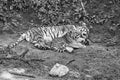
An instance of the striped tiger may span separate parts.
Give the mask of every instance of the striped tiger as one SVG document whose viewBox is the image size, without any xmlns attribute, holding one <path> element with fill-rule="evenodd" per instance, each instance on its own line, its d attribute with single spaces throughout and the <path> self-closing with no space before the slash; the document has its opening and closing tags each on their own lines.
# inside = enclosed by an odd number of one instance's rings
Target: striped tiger
<svg viewBox="0 0 120 80">
<path fill-rule="evenodd" d="M 17 45 L 24 40 L 26 40 L 28 42 L 33 43 L 35 47 L 37 47 L 41 49 L 50 49 L 50 46 L 46 44 L 49 43 L 54 39 L 57 38 L 62 37 L 68 33 L 68 32 L 72 32 L 76 33 L 76 37 L 75 35 L 70 36 L 73 37 L 75 38 L 73 39 L 78 39 L 76 38 L 81 37 L 85 39 L 89 36 L 88 35 L 89 29 L 87 28 L 85 23 L 83 22 L 80 23 L 82 24 L 78 26 L 72 25 L 66 25 L 60 26 L 44 27 L 36 27 L 29 30 L 23 33 L 17 40 L 17 41 L 12 44 L 8 45 L 10 47 L 8 48 L 13 48 Z"/>
</svg>

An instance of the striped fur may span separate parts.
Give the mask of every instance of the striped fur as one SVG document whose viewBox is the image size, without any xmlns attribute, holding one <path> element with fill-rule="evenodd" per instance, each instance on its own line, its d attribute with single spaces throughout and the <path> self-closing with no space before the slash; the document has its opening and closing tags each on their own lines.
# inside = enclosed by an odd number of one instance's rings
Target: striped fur
<svg viewBox="0 0 120 80">
<path fill-rule="evenodd" d="M 83 24 L 79 26 L 71 25 L 56 26 L 48 27 L 43 27 L 33 28 L 27 31 L 20 36 L 15 43 L 9 45 L 9 48 L 13 48 L 21 42 L 21 41 L 26 40 L 26 41 L 34 44 L 34 46 L 36 46 L 40 48 L 50 48 L 50 46 L 46 44 L 52 41 L 53 39 L 57 38 L 62 37 L 68 33 L 68 32 L 72 32 L 77 33 L 76 37 L 74 35 L 74 39 L 75 37 L 76 39 L 78 35 L 80 35 L 79 37 L 87 38 L 87 37 L 89 30 L 86 26 L 87 25 Z M 87 35 L 85 36 L 81 36 L 82 33 L 83 35 L 83 33 Z"/>
</svg>

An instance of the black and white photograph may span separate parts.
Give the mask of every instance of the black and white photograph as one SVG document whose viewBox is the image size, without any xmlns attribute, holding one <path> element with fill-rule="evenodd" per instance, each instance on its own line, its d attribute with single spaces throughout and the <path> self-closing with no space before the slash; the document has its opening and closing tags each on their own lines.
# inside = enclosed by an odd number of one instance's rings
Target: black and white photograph
<svg viewBox="0 0 120 80">
<path fill-rule="evenodd" d="M 0 0 L 0 80 L 120 80 L 120 0 Z"/>
</svg>

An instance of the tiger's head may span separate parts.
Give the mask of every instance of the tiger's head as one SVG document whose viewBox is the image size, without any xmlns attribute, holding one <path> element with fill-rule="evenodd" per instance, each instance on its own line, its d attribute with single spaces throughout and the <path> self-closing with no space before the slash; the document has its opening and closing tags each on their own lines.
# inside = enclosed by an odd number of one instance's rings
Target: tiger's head
<svg viewBox="0 0 120 80">
<path fill-rule="evenodd" d="M 75 26 L 75 30 L 69 32 L 69 37 L 70 35 L 72 39 L 76 41 L 81 43 L 85 43 L 87 40 L 89 33 L 89 29 L 87 27 L 86 23 L 82 22 L 80 22 L 82 23 L 78 26 L 79 25 Z"/>
</svg>

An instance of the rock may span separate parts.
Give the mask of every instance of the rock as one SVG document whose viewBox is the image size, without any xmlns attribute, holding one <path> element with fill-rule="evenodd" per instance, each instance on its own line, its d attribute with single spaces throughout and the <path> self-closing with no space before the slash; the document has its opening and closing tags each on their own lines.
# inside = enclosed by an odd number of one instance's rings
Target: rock
<svg viewBox="0 0 120 80">
<path fill-rule="evenodd" d="M 66 47 L 66 49 L 68 52 L 72 52 L 74 49 L 71 47 Z"/>
<path fill-rule="evenodd" d="M 56 63 L 50 71 L 49 74 L 52 76 L 56 76 L 61 77 L 65 75 L 69 72 L 69 68 L 67 66 L 57 63 Z"/>
<path fill-rule="evenodd" d="M 10 80 L 14 80 L 14 76 L 8 72 L 7 71 L 3 71 L 0 75 L 0 79 L 3 78 L 1 79 Z"/>
</svg>

